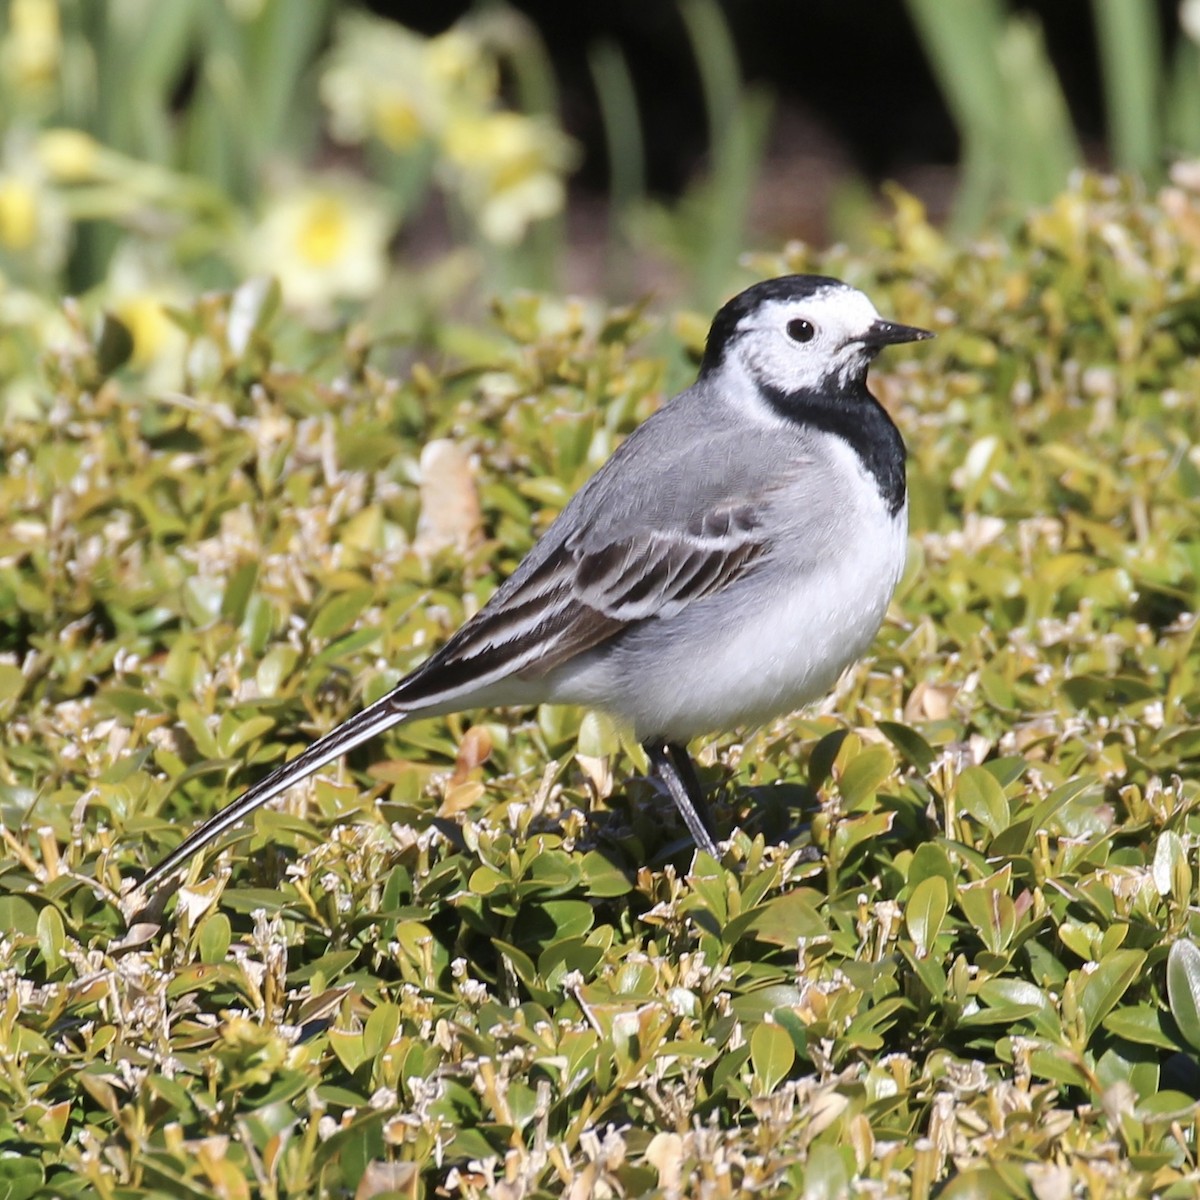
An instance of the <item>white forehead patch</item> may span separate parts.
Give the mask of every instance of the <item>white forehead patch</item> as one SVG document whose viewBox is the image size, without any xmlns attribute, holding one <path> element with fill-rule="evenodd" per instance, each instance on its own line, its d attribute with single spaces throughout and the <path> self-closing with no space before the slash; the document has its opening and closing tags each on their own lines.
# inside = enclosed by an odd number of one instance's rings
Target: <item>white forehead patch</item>
<svg viewBox="0 0 1200 1200">
<path fill-rule="evenodd" d="M 788 320 L 799 318 L 811 320 L 817 330 L 818 337 L 826 332 L 839 335 L 837 340 L 844 341 L 865 332 L 880 316 L 870 299 L 859 290 L 846 286 L 842 287 L 829 287 L 803 298 L 768 301 L 756 312 L 747 316 L 740 325 L 747 330 L 774 326 L 784 329 Z"/>
</svg>

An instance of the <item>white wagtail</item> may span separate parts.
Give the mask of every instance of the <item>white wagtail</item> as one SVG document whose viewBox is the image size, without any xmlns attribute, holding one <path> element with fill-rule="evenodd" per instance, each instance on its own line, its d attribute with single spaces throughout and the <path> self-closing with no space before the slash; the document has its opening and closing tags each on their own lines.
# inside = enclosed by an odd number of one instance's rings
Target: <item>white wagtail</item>
<svg viewBox="0 0 1200 1200">
<path fill-rule="evenodd" d="M 716 855 L 712 824 L 685 744 L 700 734 L 763 722 L 800 707 L 829 689 L 847 666 L 865 652 L 878 630 L 904 565 L 907 529 L 905 447 L 896 426 L 865 385 L 868 366 L 880 347 L 932 337 L 924 330 L 883 320 L 865 294 L 833 278 L 795 274 L 758 283 L 725 303 L 712 322 L 698 379 L 639 427 L 581 489 L 490 602 L 393 690 L 321 738 L 205 822 L 146 876 L 137 890 L 145 893 L 250 813 L 331 760 L 402 721 L 481 707 L 563 703 L 607 711 L 635 732 L 698 846 Z"/>
</svg>

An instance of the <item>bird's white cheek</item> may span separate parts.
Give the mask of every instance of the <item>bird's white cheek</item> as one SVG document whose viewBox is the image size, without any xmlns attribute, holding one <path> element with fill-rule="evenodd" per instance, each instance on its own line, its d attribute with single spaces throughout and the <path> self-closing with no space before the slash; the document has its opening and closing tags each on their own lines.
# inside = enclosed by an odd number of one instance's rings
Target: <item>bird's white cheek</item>
<svg viewBox="0 0 1200 1200">
<path fill-rule="evenodd" d="M 749 351 L 747 361 L 750 377 L 755 384 L 763 384 L 786 393 L 815 389 L 828 377 L 831 349 L 816 341 L 801 346 L 793 344 L 781 338 L 758 345 Z"/>
</svg>

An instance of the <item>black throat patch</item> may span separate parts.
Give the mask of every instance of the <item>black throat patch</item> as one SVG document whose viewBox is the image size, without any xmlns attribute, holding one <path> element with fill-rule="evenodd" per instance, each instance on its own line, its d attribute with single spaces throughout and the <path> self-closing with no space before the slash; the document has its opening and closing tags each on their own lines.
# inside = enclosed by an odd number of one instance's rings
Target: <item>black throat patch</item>
<svg viewBox="0 0 1200 1200">
<path fill-rule="evenodd" d="M 762 395 L 778 415 L 798 425 L 820 429 L 840 437 L 851 446 L 868 472 L 874 479 L 891 516 L 897 514 L 905 502 L 906 490 L 905 472 L 906 450 L 902 437 L 888 414 L 866 387 L 865 382 L 857 381 L 835 391 L 803 390 L 789 393 L 780 389 L 760 384 Z"/>
</svg>

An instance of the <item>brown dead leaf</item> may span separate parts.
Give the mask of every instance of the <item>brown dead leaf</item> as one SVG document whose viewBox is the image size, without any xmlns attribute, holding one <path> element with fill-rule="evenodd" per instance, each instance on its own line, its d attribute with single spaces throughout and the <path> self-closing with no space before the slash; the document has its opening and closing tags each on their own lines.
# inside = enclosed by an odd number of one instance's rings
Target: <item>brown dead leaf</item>
<svg viewBox="0 0 1200 1200">
<path fill-rule="evenodd" d="M 425 445 L 420 458 L 420 511 L 414 548 L 419 555 L 429 556 L 452 546 L 464 554 L 483 541 L 483 520 L 473 465 L 466 450 L 450 439 L 437 439 Z"/>
<path fill-rule="evenodd" d="M 466 780 L 460 783 L 448 786 L 438 810 L 438 817 L 450 818 L 470 809 L 481 799 L 485 792 L 484 784 L 475 780 Z"/>
<path fill-rule="evenodd" d="M 354 1194 L 355 1200 L 368 1200 L 382 1194 L 396 1194 L 415 1198 L 418 1194 L 419 1184 L 419 1171 L 415 1163 L 407 1162 L 387 1162 L 375 1160 L 368 1164 Z"/>
<path fill-rule="evenodd" d="M 577 753 L 575 759 L 592 789 L 594 796 L 601 800 L 607 799 L 612 793 L 614 785 L 614 776 L 609 756 L 598 757 Z"/>
<path fill-rule="evenodd" d="M 458 784 L 467 779 L 472 771 L 483 765 L 490 757 L 493 747 L 493 740 L 486 726 L 472 726 L 464 735 L 457 749 L 455 769 L 451 778 L 451 784 Z"/>
<path fill-rule="evenodd" d="M 599 1172 L 595 1163 L 587 1163 L 574 1178 L 567 1193 L 567 1200 L 591 1200 L 595 1195 L 595 1187 Z"/>
<path fill-rule="evenodd" d="M 652 1138 L 645 1151 L 645 1159 L 657 1170 L 659 1188 L 668 1193 L 678 1192 L 681 1184 L 684 1140 L 680 1134 L 671 1132 L 659 1132 Z"/>
<path fill-rule="evenodd" d="M 1066 1164 L 1046 1163 L 1031 1163 L 1024 1168 L 1036 1200 L 1069 1200 L 1074 1194 L 1073 1182 L 1070 1168 Z"/>
<path fill-rule="evenodd" d="M 951 706 L 958 690 L 956 686 L 945 684 L 931 684 L 921 680 L 913 689 L 905 705 L 904 712 L 905 719 L 909 722 L 927 720 L 938 721 L 947 719 L 951 712 Z"/>
<path fill-rule="evenodd" d="M 145 945 L 161 934 L 161 926 L 154 922 L 138 922 L 131 926 L 124 937 L 110 944 L 108 948 L 110 953 L 118 953 Z"/>
<path fill-rule="evenodd" d="M 296 1015 L 296 1023 L 301 1025 L 328 1017 L 339 1008 L 345 997 L 353 992 L 355 985 L 345 985 L 327 989 L 318 995 L 305 1000 Z"/>
<path fill-rule="evenodd" d="M 224 888 L 226 880 L 219 874 L 191 885 L 179 888 L 179 897 L 178 912 L 186 915 L 189 922 L 194 926 L 198 919 L 214 906 Z"/>
</svg>

